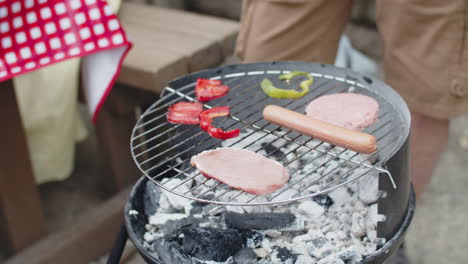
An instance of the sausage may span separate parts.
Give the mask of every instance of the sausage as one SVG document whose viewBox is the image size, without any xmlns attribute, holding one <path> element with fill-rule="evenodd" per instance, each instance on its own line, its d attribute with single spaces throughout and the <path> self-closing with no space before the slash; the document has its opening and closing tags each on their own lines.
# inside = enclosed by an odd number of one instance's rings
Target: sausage
<svg viewBox="0 0 468 264">
<path fill-rule="evenodd" d="M 263 118 L 271 123 L 290 129 L 301 134 L 315 138 L 329 143 L 338 146 L 361 153 L 368 154 L 372 153 L 377 150 L 376 140 L 374 136 L 367 133 L 362 132 L 349 129 L 331 124 L 275 105 L 269 105 L 264 108 L 263 113 Z"/>
</svg>

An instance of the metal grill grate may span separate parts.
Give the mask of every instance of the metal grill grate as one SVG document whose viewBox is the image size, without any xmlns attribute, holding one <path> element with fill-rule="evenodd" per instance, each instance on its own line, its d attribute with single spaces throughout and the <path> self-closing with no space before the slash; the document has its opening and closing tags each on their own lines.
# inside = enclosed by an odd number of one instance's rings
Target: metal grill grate
<svg viewBox="0 0 468 264">
<path fill-rule="evenodd" d="M 194 80 L 176 88 L 166 87 L 162 98 L 146 110 L 135 126 L 131 141 L 131 150 L 136 164 L 147 177 L 167 191 L 196 201 L 228 205 L 259 205 L 285 203 L 319 195 L 348 184 L 365 175 L 383 173 L 391 174 L 381 166 L 399 146 L 404 135 L 402 119 L 397 108 L 377 92 L 354 80 L 312 72 L 314 79 L 310 93 L 298 100 L 273 99 L 264 94 L 259 85 L 266 76 L 277 86 L 285 85 L 278 82 L 277 77 L 289 71 L 252 71 L 231 73 L 210 78 L 220 79 L 232 89 L 227 96 L 203 104 L 205 108 L 226 105 L 231 106 L 231 116 L 215 119 L 215 125 L 227 129 L 240 128 L 243 132 L 239 137 L 225 141 L 213 139 L 197 126 L 176 125 L 166 122 L 165 114 L 168 106 L 179 101 L 194 101 Z M 319 141 L 269 123 L 262 118 L 263 107 L 269 104 L 276 104 L 303 113 L 306 105 L 313 99 L 319 96 L 338 92 L 355 92 L 368 95 L 376 99 L 380 105 L 379 120 L 364 131 L 374 135 L 377 139 L 378 151 L 369 155 L 364 155 Z M 284 187 L 270 195 L 264 196 L 257 196 L 235 189 L 215 180 L 204 177 L 194 168 L 190 166 L 190 157 L 202 151 L 222 147 L 240 147 L 274 158 L 280 162 L 290 171 L 291 179 Z M 296 78 L 291 85 L 298 85 L 302 79 Z"/>
</svg>

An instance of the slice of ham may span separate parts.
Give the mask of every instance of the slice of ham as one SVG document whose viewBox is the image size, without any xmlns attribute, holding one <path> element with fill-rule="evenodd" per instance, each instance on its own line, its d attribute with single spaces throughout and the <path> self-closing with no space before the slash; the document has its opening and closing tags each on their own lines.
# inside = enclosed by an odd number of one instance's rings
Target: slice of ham
<svg viewBox="0 0 468 264">
<path fill-rule="evenodd" d="M 254 152 L 247 150 L 235 148 L 217 148 L 219 149 L 210 150 L 199 153 L 191 158 L 191 164 L 197 168 L 204 176 L 218 180 L 234 188 L 243 190 L 248 193 L 256 195 L 263 195 L 271 193 L 281 188 L 289 179 L 289 174 L 286 168 L 278 162 L 267 158 Z"/>
<path fill-rule="evenodd" d="M 310 102 L 306 109 L 306 115 L 338 126 L 360 131 L 376 122 L 378 118 L 378 114 L 379 106 L 376 100 L 368 96 L 354 93 L 336 93 L 319 97 Z"/>
</svg>

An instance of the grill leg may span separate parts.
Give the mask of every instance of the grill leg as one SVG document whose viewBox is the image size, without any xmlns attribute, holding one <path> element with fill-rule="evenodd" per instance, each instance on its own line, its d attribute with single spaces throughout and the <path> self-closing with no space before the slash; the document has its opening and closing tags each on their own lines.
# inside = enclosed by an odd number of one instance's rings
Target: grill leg
<svg viewBox="0 0 468 264">
<path fill-rule="evenodd" d="M 42 236 L 46 234 L 46 223 L 43 214 L 39 194 L 35 181 L 30 161 L 28 149 L 14 90 L 12 80 L 0 83 L 0 120 L 2 123 L 0 130 L 0 144 L 1 148 L 0 155 L 0 228 L 3 227 L 0 231 L 0 237 L 7 237 L 6 241 L 7 245 L 0 245 L 0 247 L 9 249 L 9 253 L 14 253 L 24 248 Z M 4 239 L 0 239 L 0 243 L 6 242 Z"/>
</svg>

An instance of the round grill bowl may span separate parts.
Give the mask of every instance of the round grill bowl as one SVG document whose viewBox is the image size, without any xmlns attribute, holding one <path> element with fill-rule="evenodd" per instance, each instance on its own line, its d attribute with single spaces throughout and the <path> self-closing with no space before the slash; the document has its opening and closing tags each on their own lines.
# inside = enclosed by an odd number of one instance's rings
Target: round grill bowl
<svg viewBox="0 0 468 264">
<path fill-rule="evenodd" d="M 158 259 L 156 253 L 150 252 L 143 247 L 143 235 L 145 232 L 145 224 L 147 223 L 148 215 L 145 211 L 145 203 L 154 203 L 154 201 L 148 200 L 149 196 L 145 195 L 146 187 L 149 179 L 142 177 L 133 188 L 130 194 L 124 210 L 125 228 L 129 238 L 133 242 L 139 253 L 148 264 L 167 264 Z M 380 264 L 385 262 L 399 247 L 403 241 L 403 239 L 414 215 L 415 209 L 415 199 L 414 192 L 412 189 L 411 192 L 410 199 L 408 204 L 404 221 L 399 228 L 387 242 L 378 250 L 359 263 L 363 264 Z M 154 186 L 154 190 L 160 190 L 158 186 Z M 138 212 L 137 214 L 129 212 Z"/>
<path fill-rule="evenodd" d="M 160 180 L 181 175 L 189 176 L 183 171 L 189 166 L 183 166 L 191 156 L 220 144 L 199 131 L 195 125 L 193 128 L 165 123 L 165 113 L 169 105 L 179 101 L 194 101 L 193 89 L 197 78 L 207 78 L 220 79 L 231 87 L 231 91 L 227 96 L 205 103 L 206 108 L 223 105 L 231 106 L 231 116 L 224 123 L 231 128 L 249 128 L 274 133 L 275 127 L 270 124 L 266 124 L 258 113 L 268 103 L 274 103 L 303 113 L 304 104 L 318 96 L 329 93 L 354 91 L 371 96 L 378 101 L 383 114 L 375 125 L 366 131 L 376 136 L 379 149 L 375 154 L 377 162 L 368 169 L 380 172 L 379 187 L 386 195 L 378 200 L 379 213 L 386 216 L 385 222 L 379 222 L 377 228 L 377 236 L 386 238 L 387 242 L 377 251 L 360 263 L 382 263 L 391 256 L 400 245 L 414 214 L 415 206 L 414 192 L 411 186 L 408 170 L 410 119 L 408 107 L 403 100 L 393 89 L 377 79 L 359 74 L 349 70 L 321 64 L 298 62 L 266 62 L 252 64 L 230 65 L 222 68 L 210 69 L 188 75 L 171 82 L 157 102 L 147 109 L 134 128 L 131 143 L 131 151 L 136 164 L 145 176 L 134 187 L 125 208 L 125 231 L 147 263 L 165 264 L 154 254 L 143 247 L 143 236 L 149 213 L 144 210 L 149 205 L 155 206 L 145 193 L 145 186 L 153 183 L 158 191 L 168 191 L 194 200 L 229 205 L 231 201 L 222 199 L 204 200 L 181 193 L 177 188 L 169 188 Z M 281 86 L 277 79 L 279 74 L 295 70 L 311 73 L 315 80 L 308 95 L 296 101 L 273 101 L 265 96 L 258 85 L 263 78 L 267 77 L 277 85 Z M 282 200 L 271 200 L 270 204 L 306 199 L 320 193 L 309 194 L 306 189 L 294 198 Z M 326 192 L 341 187 L 341 183 L 320 191 Z M 308 139 L 300 137 L 295 144 L 302 144 Z M 254 198 L 248 205 L 256 205 Z"/>
<path fill-rule="evenodd" d="M 378 236 L 389 240 L 404 221 L 410 194 L 410 182 L 408 169 L 410 114 L 406 103 L 393 89 L 378 79 L 335 66 L 315 63 L 279 61 L 232 65 L 196 72 L 170 82 L 162 94 L 160 99 L 148 108 L 139 119 L 132 133 L 131 150 L 135 163 L 145 176 L 166 191 L 197 201 L 227 205 L 237 205 L 250 206 L 291 202 L 323 194 L 373 172 L 380 173 L 379 189 L 387 195 L 379 200 L 379 213 L 387 217 L 386 223 L 378 223 Z M 228 129 L 239 128 L 248 135 L 234 138 L 234 143 L 227 145 L 236 147 L 240 144 L 246 149 L 257 152 L 261 150 L 251 144 L 253 133 L 262 133 L 274 139 L 287 140 L 294 147 L 307 149 L 303 157 L 316 150 L 327 157 L 327 163 L 335 158 L 346 163 L 350 162 L 354 166 L 341 175 L 332 174 L 319 180 L 320 190 L 312 191 L 310 186 L 293 189 L 308 177 L 292 171 L 289 182 L 279 190 L 268 196 L 259 196 L 251 195 L 200 175 L 190 164 L 190 157 L 205 150 L 221 147 L 221 141 L 210 137 L 197 126 L 166 123 L 166 113 L 169 106 L 177 102 L 195 100 L 194 88 L 198 78 L 218 79 L 231 88 L 227 95 L 204 103 L 205 108 L 227 105 L 231 107 L 231 116 L 216 121 L 215 125 Z M 378 150 L 370 155 L 367 161 L 374 160 L 372 165 L 358 161 L 361 156 L 354 152 L 349 160 L 343 155 L 351 153 L 346 149 L 337 155 L 323 148 L 322 142 L 317 142 L 298 133 L 284 129 L 278 132 L 279 127 L 264 120 L 261 113 L 266 104 L 274 104 L 303 113 L 306 105 L 312 100 L 322 95 L 340 92 L 355 92 L 373 97 L 379 104 L 379 120 L 363 131 L 375 136 L 377 140 Z M 259 83 L 266 77 L 279 87 L 285 87 L 284 83 L 277 79 L 280 75 L 291 71 L 301 71 L 310 73 L 314 80 L 309 93 L 303 97 L 295 100 L 271 98 L 264 94 Z M 218 190 L 222 189 L 223 193 L 211 199 L 204 199 L 205 187 Z M 171 185 L 171 180 L 180 178 L 184 182 L 192 181 L 191 193 L 184 190 L 183 184 Z M 288 170 L 291 169 L 285 157 L 280 160 Z M 249 196 L 247 201 L 236 201 L 235 197 Z M 299 86 L 300 77 L 292 80 L 291 85 Z M 355 168 L 364 169 L 364 173 L 352 174 Z"/>
</svg>

